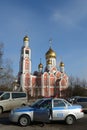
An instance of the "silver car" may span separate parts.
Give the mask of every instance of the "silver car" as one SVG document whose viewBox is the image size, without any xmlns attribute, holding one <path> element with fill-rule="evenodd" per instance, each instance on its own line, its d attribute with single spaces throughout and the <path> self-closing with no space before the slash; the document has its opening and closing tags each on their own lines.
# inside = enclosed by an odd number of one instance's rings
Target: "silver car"
<svg viewBox="0 0 87 130">
<path fill-rule="evenodd" d="M 22 126 L 26 126 L 32 124 L 30 123 L 36 121 L 45 122 L 58 121 L 63 120 L 68 124 L 70 125 L 74 123 L 75 120 L 76 122 L 76 120 L 81 118 L 84 117 L 84 113 L 82 111 L 82 107 L 79 105 L 73 105 L 68 102 L 64 99 L 56 98 L 42 98 L 44 99 L 40 99 L 35 102 L 35 103 L 30 106 L 20 107 L 22 108 L 17 108 L 11 111 L 10 115 L 9 116 L 10 121 L 19 123 Z"/>
<path fill-rule="evenodd" d="M 81 105 L 84 113 L 85 111 L 87 114 L 87 97 L 83 97 L 79 96 L 80 97 L 75 98 L 72 103 L 75 104 Z"/>
</svg>

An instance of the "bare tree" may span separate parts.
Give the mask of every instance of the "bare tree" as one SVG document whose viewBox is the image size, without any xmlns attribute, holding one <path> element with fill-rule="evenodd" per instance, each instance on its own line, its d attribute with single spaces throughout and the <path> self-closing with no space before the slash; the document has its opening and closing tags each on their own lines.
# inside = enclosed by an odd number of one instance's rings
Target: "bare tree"
<svg viewBox="0 0 87 130">
<path fill-rule="evenodd" d="M 2 43 L 0 43 L 0 70 L 2 67 L 3 62 L 2 64 L 3 51 L 4 44 Z"/>
<path fill-rule="evenodd" d="M 6 90 L 12 89 L 11 88 L 12 83 L 14 80 L 13 71 L 12 67 L 12 63 L 11 60 L 5 59 L 7 60 L 3 60 L 3 49 L 4 45 L 2 44 L 0 44 L 0 90 L 3 90 L 1 89 Z"/>
<path fill-rule="evenodd" d="M 77 77 L 75 78 L 72 76 L 70 76 L 69 79 L 69 90 L 68 88 L 69 92 L 68 90 L 69 94 L 67 95 L 74 96 L 87 96 L 87 81 L 85 79 L 81 80 L 81 79 Z"/>
</svg>

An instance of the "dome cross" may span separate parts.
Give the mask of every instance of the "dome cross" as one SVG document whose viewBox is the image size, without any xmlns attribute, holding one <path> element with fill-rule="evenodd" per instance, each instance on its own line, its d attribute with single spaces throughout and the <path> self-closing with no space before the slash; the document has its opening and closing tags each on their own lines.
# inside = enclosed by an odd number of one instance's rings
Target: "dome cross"
<svg viewBox="0 0 87 130">
<path fill-rule="evenodd" d="M 50 48 L 52 45 L 52 41 L 53 41 L 51 37 L 49 40 Z"/>
</svg>

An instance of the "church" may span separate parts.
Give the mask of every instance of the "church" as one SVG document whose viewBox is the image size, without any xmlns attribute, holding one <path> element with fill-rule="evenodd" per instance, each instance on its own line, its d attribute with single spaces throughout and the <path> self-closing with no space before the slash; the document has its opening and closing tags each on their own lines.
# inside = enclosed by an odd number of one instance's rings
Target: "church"
<svg viewBox="0 0 87 130">
<path fill-rule="evenodd" d="M 20 60 L 19 67 L 18 80 L 20 87 L 21 90 L 28 93 L 31 97 L 41 96 L 44 97 L 53 97 L 51 96 L 60 97 L 66 97 L 66 91 L 68 87 L 68 77 L 64 70 L 65 66 L 62 60 L 61 63 L 60 61 L 59 68 L 57 68 L 56 59 L 56 52 L 51 48 L 53 47 L 49 47 L 48 51 L 45 53 L 46 65 L 44 69 L 43 66 L 43 65 L 40 60 L 40 63 L 38 65 L 38 71 L 31 72 L 32 64 L 31 53 L 31 49 L 29 45 L 29 42 L 30 40 L 28 36 L 25 36 L 23 39 L 23 45 L 21 49 Z"/>
</svg>

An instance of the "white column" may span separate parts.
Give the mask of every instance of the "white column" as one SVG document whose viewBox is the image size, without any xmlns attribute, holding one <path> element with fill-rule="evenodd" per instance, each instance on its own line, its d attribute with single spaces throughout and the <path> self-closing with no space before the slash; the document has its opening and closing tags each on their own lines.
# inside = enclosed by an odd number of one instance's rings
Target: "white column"
<svg viewBox="0 0 87 130">
<path fill-rule="evenodd" d="M 42 74 L 42 78 L 41 82 L 42 86 L 41 91 L 42 96 L 44 96 L 44 76 Z"/>
</svg>

